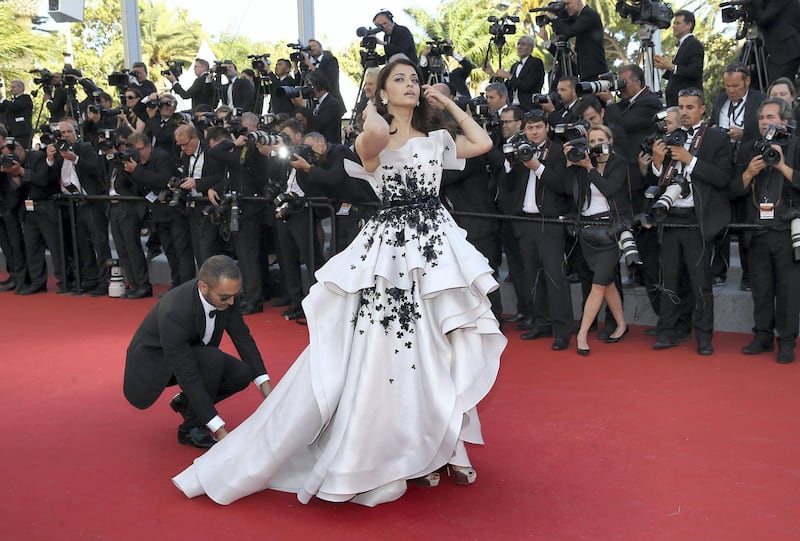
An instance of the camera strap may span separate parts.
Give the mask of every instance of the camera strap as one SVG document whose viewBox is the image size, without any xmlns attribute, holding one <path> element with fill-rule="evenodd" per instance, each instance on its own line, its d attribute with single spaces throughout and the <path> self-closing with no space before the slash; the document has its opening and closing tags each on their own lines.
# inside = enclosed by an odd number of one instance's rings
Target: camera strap
<svg viewBox="0 0 800 541">
<path fill-rule="evenodd" d="M 753 178 L 751 194 L 753 204 L 757 209 L 761 209 L 763 204 L 772 205 L 773 208 L 778 207 L 781 203 L 783 192 L 783 180 L 781 176 L 776 197 L 770 197 L 770 188 L 772 178 L 775 171 L 775 167 L 768 167 L 766 170 L 766 175 L 762 184 L 757 181 L 761 176 L 760 174 Z"/>
<path fill-rule="evenodd" d="M 678 167 L 680 163 L 672 158 L 667 168 L 663 171 L 659 182 L 659 186 L 663 186 L 671 182 L 678 171 Z M 692 142 L 690 145 L 689 151 L 692 156 L 695 156 L 701 144 L 707 128 L 704 124 L 697 131 L 694 135 Z"/>
</svg>

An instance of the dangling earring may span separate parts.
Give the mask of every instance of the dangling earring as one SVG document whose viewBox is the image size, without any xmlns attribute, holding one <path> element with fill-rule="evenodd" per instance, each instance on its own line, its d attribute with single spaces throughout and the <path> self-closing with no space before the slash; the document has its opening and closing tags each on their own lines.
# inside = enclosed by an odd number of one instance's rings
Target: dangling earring
<svg viewBox="0 0 800 541">
<path fill-rule="evenodd" d="M 384 97 L 382 97 L 381 100 L 381 102 L 384 106 L 388 104 L 388 100 Z"/>
<path fill-rule="evenodd" d="M 418 101 L 415 106 L 415 107 L 419 107 L 420 106 L 420 102 L 418 99 Z"/>
</svg>

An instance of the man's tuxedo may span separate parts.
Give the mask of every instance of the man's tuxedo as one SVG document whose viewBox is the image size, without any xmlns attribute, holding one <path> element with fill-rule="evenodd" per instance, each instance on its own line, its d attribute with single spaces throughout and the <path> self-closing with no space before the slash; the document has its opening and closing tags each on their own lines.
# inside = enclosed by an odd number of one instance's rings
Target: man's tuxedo
<svg viewBox="0 0 800 541">
<path fill-rule="evenodd" d="M 228 89 L 231 83 L 224 86 L 223 91 L 223 99 L 226 105 L 243 109 L 246 112 L 252 112 L 255 102 L 255 88 L 253 82 L 248 79 L 237 77 L 232 84 L 232 103 L 229 103 Z"/>
<path fill-rule="evenodd" d="M 389 58 L 398 53 L 402 53 L 406 55 L 412 63 L 417 64 L 418 60 L 414 40 L 410 30 L 406 27 L 394 23 L 391 34 L 385 34 L 384 39 L 384 52 L 388 63 Z"/>
<path fill-rule="evenodd" d="M 626 134 L 624 146 L 615 141 L 615 147 L 626 159 L 630 164 L 638 164 L 638 157 L 641 142 L 654 131 L 655 126 L 653 115 L 663 109 L 663 105 L 657 95 L 651 92 L 649 88 L 645 88 L 638 96 L 634 98 L 632 103 L 628 100 L 623 100 L 607 107 L 604 121 L 617 124 Z"/>
<path fill-rule="evenodd" d="M 532 95 L 540 92 L 544 82 L 545 75 L 543 62 L 539 59 L 530 55 L 525 62 L 518 76 L 516 74 L 520 61 L 515 62 L 510 69 L 511 78 L 506 81 L 509 97 L 510 104 L 516 91 L 519 102 L 519 106 L 525 111 L 529 111 L 535 108 L 532 99 Z"/>
<path fill-rule="evenodd" d="M 759 137 L 758 124 L 758 110 L 761 104 L 766 98 L 765 94 L 751 87 L 748 91 L 747 95 L 747 99 L 744 104 L 744 112 L 742 118 L 743 137 L 739 144 L 734 145 L 736 152 L 745 151 Z M 723 91 L 715 97 L 709 122 L 713 126 L 719 126 L 722 108 L 728 100 L 727 94 Z M 738 162 L 738 156 L 734 155 L 734 162 Z"/>
<path fill-rule="evenodd" d="M 337 144 L 341 143 L 341 120 L 346 108 L 340 98 L 332 92 L 329 92 L 322 102 L 314 109 L 310 130 L 321 133 L 330 143 Z"/>
<path fill-rule="evenodd" d="M 668 81 L 665 92 L 667 106 L 676 106 L 678 102 L 678 94 L 680 90 L 693 87 L 702 90 L 703 86 L 704 48 L 702 43 L 693 35 L 687 35 L 679 46 L 672 61 L 676 68 L 676 72 L 665 71 L 663 77 Z"/>
<path fill-rule="evenodd" d="M 199 421 L 205 424 L 218 414 L 213 404 L 226 396 L 210 396 L 206 389 L 197 350 L 204 347 L 218 348 L 223 332 L 227 332 L 242 360 L 242 366 L 248 374 L 248 379 L 252 380 L 267 373 L 262 358 L 236 304 L 226 310 L 218 311 L 214 319 L 214 331 L 207 345 L 203 343 L 206 324 L 205 310 L 200 299 L 197 280 L 191 280 L 171 290 L 152 308 L 138 328 L 127 350 L 123 389 L 127 400 L 135 407 L 145 409 L 152 405 L 167 386 L 177 383 L 187 398 Z"/>
<path fill-rule="evenodd" d="M 601 18 L 598 12 L 585 5 L 577 17 L 557 18 L 552 21 L 553 30 L 558 36 L 567 39 L 575 36 L 575 52 L 577 56 L 578 66 L 581 81 L 589 81 L 596 80 L 598 75 L 608 72 L 608 68 L 605 56 L 604 43 L 604 32 Z"/>
<path fill-rule="evenodd" d="M 284 95 L 279 95 L 276 91 L 278 87 L 283 86 L 293 87 L 296 86 L 296 81 L 290 74 L 280 80 L 274 73 L 270 72 L 267 76 L 269 81 L 270 95 L 270 99 L 269 112 L 276 114 L 282 113 L 292 115 L 295 109 L 292 99 Z"/>
<path fill-rule="evenodd" d="M 761 30 L 766 51 L 769 75 L 769 81 L 773 81 L 777 78 L 783 76 L 793 78 L 800 62 L 800 4 L 795 0 L 753 0 L 749 9 L 753 14 L 759 28 Z"/>
</svg>

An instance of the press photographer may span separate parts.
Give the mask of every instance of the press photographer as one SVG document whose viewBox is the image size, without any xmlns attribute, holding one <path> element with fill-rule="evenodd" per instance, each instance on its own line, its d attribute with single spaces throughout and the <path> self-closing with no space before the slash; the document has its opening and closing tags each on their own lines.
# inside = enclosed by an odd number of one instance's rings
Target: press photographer
<svg viewBox="0 0 800 541">
<path fill-rule="evenodd" d="M 665 90 L 666 106 L 677 106 L 677 96 L 679 91 L 685 88 L 702 88 L 703 84 L 704 52 L 704 45 L 692 34 L 695 27 L 695 17 L 693 12 L 686 10 L 679 10 L 675 15 L 672 25 L 673 35 L 677 41 L 675 54 L 671 60 L 659 55 L 654 55 L 654 64 L 656 68 L 664 70 L 663 76 L 668 82 Z"/>
<path fill-rule="evenodd" d="M 327 81 L 327 90 L 341 99 L 339 83 L 340 72 L 338 60 L 333 54 L 328 51 L 324 51 L 320 41 L 313 39 L 309 39 L 307 48 L 301 48 L 302 62 L 306 67 L 307 72 L 323 75 Z M 303 79 L 310 84 L 311 79 L 307 76 Z M 302 77 L 295 77 L 299 83 Z M 292 47 L 293 43 L 288 46 Z"/>
<path fill-rule="evenodd" d="M 392 57 L 397 54 L 402 54 L 415 64 L 418 62 L 415 43 L 412 34 L 408 28 L 395 23 L 391 12 L 387 10 L 382 10 L 375 15 L 372 22 L 384 33 L 383 38 L 376 38 L 376 44 L 384 46 L 384 55 L 387 62 L 391 61 Z"/>
<path fill-rule="evenodd" d="M 208 149 L 207 156 L 225 165 L 227 173 L 227 182 L 224 186 L 224 194 L 236 192 L 239 198 L 239 227 L 237 232 L 231 227 L 231 238 L 242 274 L 242 296 L 240 308 L 241 314 L 251 314 L 263 311 L 261 275 L 259 265 L 259 251 L 261 243 L 261 230 L 266 204 L 261 201 L 246 201 L 246 197 L 264 197 L 268 174 L 266 154 L 269 154 L 269 141 L 261 142 L 258 131 L 259 117 L 251 112 L 245 112 L 241 118 L 241 126 L 245 132 L 237 135 L 233 141 L 225 140 Z"/>
<path fill-rule="evenodd" d="M 661 141 L 653 143 L 653 171 L 658 177 L 662 190 L 682 176 L 689 185 L 689 193 L 673 202 L 664 222 L 682 224 L 696 224 L 697 228 L 664 228 L 661 237 L 661 252 L 663 291 L 658 327 L 658 338 L 653 349 L 662 349 L 677 346 L 679 339 L 676 326 L 681 315 L 681 302 L 685 302 L 686 296 L 677 303 L 669 297 L 682 291 L 682 282 L 688 279 L 691 286 L 688 290 L 694 303 L 693 322 L 698 354 L 711 355 L 714 351 L 711 342 L 714 325 L 713 302 L 709 243 L 729 222 L 731 213 L 728 196 L 732 170 L 731 149 L 726 132 L 702 124 L 702 117 L 706 108 L 703 92 L 697 89 L 685 89 L 678 95 L 682 127 L 689 133 L 685 144 L 668 146 Z"/>
<path fill-rule="evenodd" d="M 553 30 L 557 35 L 559 40 L 566 40 L 575 37 L 575 52 L 577 56 L 578 74 L 580 81 L 595 80 L 600 74 L 608 72 L 608 67 L 606 62 L 604 44 L 604 30 L 600 16 L 596 11 L 579 0 L 563 0 L 565 16 L 556 11 L 545 11 L 544 15 L 550 19 Z M 544 42 L 545 48 L 549 48 L 550 43 Z"/>
<path fill-rule="evenodd" d="M 210 66 L 208 61 L 197 57 L 194 62 L 193 69 L 196 77 L 192 84 L 188 89 L 184 89 L 178 81 L 179 76 L 168 69 L 164 75 L 165 79 L 171 83 L 172 87 L 172 92 L 184 99 L 191 99 L 193 109 L 200 105 L 216 106 L 212 104 L 214 93 L 214 88 L 212 82 L 208 78 Z"/>
<path fill-rule="evenodd" d="M 270 100 L 269 105 L 269 112 L 275 114 L 286 114 L 291 116 L 294 112 L 295 106 L 292 102 L 291 98 L 284 93 L 277 93 L 278 87 L 294 87 L 298 84 L 295 78 L 291 74 L 291 64 L 290 60 L 282 58 L 275 63 L 274 71 L 268 66 L 268 70 L 267 77 L 269 81 Z"/>
<path fill-rule="evenodd" d="M 494 70 L 489 63 L 484 65 L 484 72 L 493 78 L 505 80 L 511 100 L 511 105 L 519 105 L 525 112 L 534 109 L 535 105 L 532 100 L 532 95 L 540 92 L 544 82 L 545 73 L 542 61 L 532 55 L 535 44 L 534 39 L 530 36 L 521 36 L 517 42 L 516 48 L 519 60 L 513 64 L 509 70 L 500 69 Z"/>
<path fill-rule="evenodd" d="M 8 281 L 0 286 L 0 292 L 15 289 L 17 293 L 24 292 L 28 294 L 46 290 L 46 266 L 45 270 L 45 285 L 40 284 L 35 291 L 29 287 L 25 247 L 23 236 L 22 215 L 26 188 L 23 184 L 23 179 L 27 173 L 22 164 L 25 154 L 21 145 L 15 142 L 14 137 L 7 137 L 6 129 L 0 125 L 0 176 L 0 249 L 3 253 L 9 275 Z"/>
<path fill-rule="evenodd" d="M 310 73 L 307 79 L 313 90 L 316 105 L 313 111 L 313 119 L 311 125 L 311 130 L 323 134 L 328 141 L 334 144 L 340 144 L 342 139 L 341 121 L 346 108 L 340 97 L 331 91 L 329 82 L 323 73 L 318 71 Z"/>
<path fill-rule="evenodd" d="M 800 146 L 797 139 L 788 135 L 787 125 L 794 113 L 782 99 L 769 98 L 762 103 L 758 111 L 758 121 L 761 140 L 748 151 L 751 158 L 743 162 L 735 176 L 742 181 L 737 191 L 746 195 L 746 223 L 761 224 L 762 228 L 749 230 L 743 240 L 748 245 L 749 269 L 752 287 L 754 332 L 752 342 L 741 350 L 746 354 L 756 354 L 773 351 L 776 332 L 778 345 L 777 363 L 789 363 L 795 360 L 794 349 L 798 332 L 800 308 L 800 293 L 795 286 L 800 278 L 800 162 Z"/>
<path fill-rule="evenodd" d="M 0 102 L 0 114 L 4 125 L 8 131 L 9 136 L 13 137 L 26 149 L 30 148 L 32 139 L 33 129 L 32 125 L 33 103 L 30 95 L 24 93 L 25 89 L 24 83 L 19 80 L 12 80 L 9 86 L 11 97 Z"/>
</svg>

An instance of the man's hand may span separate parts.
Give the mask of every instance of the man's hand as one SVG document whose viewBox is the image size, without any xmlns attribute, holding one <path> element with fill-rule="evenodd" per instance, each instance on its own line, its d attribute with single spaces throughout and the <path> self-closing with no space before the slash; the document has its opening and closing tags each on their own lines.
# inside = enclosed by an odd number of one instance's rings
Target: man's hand
<svg viewBox="0 0 800 541">
<path fill-rule="evenodd" d="M 220 198 L 218 193 L 213 188 L 209 188 L 207 192 L 210 203 L 214 206 L 217 207 L 219 206 Z"/>
<path fill-rule="evenodd" d="M 123 164 L 123 168 L 127 173 L 131 173 L 135 170 L 138 165 L 137 162 L 132 159 L 127 159 Z"/>
<path fill-rule="evenodd" d="M 687 150 L 682 146 L 668 146 L 669 150 L 671 151 L 672 159 L 673 159 L 687 165 L 692 161 L 693 155 Z"/>
<path fill-rule="evenodd" d="M 78 157 L 74 152 L 70 151 L 61 151 L 60 153 L 63 159 L 65 159 L 72 162 L 76 161 Z"/>
<path fill-rule="evenodd" d="M 659 55 L 654 55 L 654 64 L 656 68 L 661 69 L 668 71 L 672 71 L 674 67 L 673 62 Z"/>
<path fill-rule="evenodd" d="M 194 178 L 190 177 L 186 177 L 183 181 L 180 186 L 181 189 L 188 190 L 192 190 L 196 189 L 196 181 Z"/>
<path fill-rule="evenodd" d="M 289 162 L 290 165 L 296 169 L 307 172 L 310 170 L 311 166 L 305 159 L 297 154 L 293 154 L 293 158 Z"/>
<path fill-rule="evenodd" d="M 542 110 L 547 113 L 549 114 L 554 112 L 555 111 L 555 107 L 552 102 L 549 96 L 547 102 L 543 103 L 540 104 Z"/>
<path fill-rule="evenodd" d="M 214 438 L 218 441 L 219 441 L 229 434 L 228 433 L 225 428 L 224 426 L 223 426 L 213 433 Z"/>
<path fill-rule="evenodd" d="M 652 163 L 657 169 L 661 168 L 664 162 L 669 149 L 663 141 L 659 139 L 653 143 Z"/>
<path fill-rule="evenodd" d="M 177 78 L 175 76 L 172 72 L 170 72 L 164 76 L 171 84 L 175 84 L 177 82 Z"/>
<path fill-rule="evenodd" d="M 730 138 L 736 141 L 741 141 L 743 137 L 743 129 L 735 126 L 728 127 L 728 134 Z"/>
<path fill-rule="evenodd" d="M 259 387 L 262 394 L 265 399 L 272 391 L 272 387 L 270 381 L 265 381 L 261 383 Z"/>
</svg>

